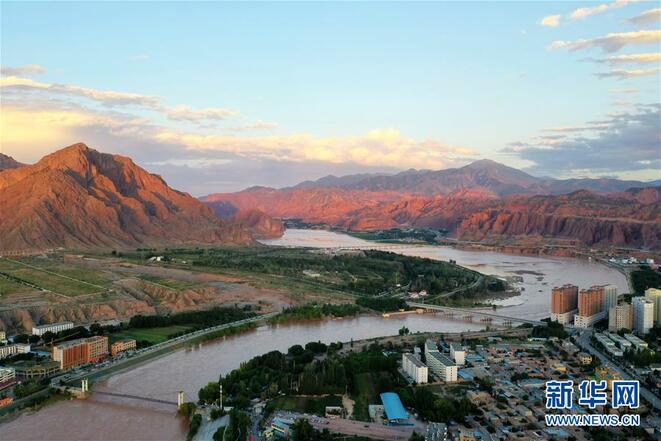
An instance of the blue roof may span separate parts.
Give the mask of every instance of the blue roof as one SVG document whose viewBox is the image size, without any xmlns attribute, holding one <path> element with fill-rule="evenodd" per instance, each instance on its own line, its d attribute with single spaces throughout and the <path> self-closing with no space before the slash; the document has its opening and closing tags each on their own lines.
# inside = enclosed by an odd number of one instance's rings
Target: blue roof
<svg viewBox="0 0 661 441">
<path fill-rule="evenodd" d="M 380 397 L 384 407 L 388 420 L 403 420 L 408 419 L 408 414 L 401 402 L 398 394 L 391 392 L 381 393 Z"/>
</svg>

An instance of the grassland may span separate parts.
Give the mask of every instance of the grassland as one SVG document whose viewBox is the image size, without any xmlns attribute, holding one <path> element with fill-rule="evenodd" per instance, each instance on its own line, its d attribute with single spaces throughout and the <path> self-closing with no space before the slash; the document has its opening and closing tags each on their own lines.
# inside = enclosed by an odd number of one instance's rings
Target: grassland
<svg viewBox="0 0 661 441">
<path fill-rule="evenodd" d="M 193 282 L 182 280 L 163 278 L 144 274 L 139 276 L 140 279 L 154 284 L 175 290 L 181 290 L 191 288 L 199 284 Z"/>
<path fill-rule="evenodd" d="M 325 414 L 325 407 L 330 406 L 342 406 L 342 400 L 341 396 L 335 395 L 329 395 L 327 396 L 285 396 L 279 397 L 269 402 L 268 407 L 269 411 L 276 409 L 281 410 L 313 414 L 324 416 Z"/>
<path fill-rule="evenodd" d="M 0 297 L 9 295 L 14 294 L 18 294 L 25 293 L 33 291 L 33 288 L 26 286 L 8 279 L 0 274 Z"/>
<path fill-rule="evenodd" d="M 110 278 L 102 272 L 65 264 L 35 259 L 10 259 L 2 258 L 0 262 L 0 272 L 6 275 L 2 279 L 15 278 L 11 283 L 20 285 L 22 281 L 40 288 L 63 295 L 72 297 L 85 294 L 89 294 L 103 291 L 108 288 L 111 282 Z"/>
<path fill-rule="evenodd" d="M 192 329 L 192 326 L 178 325 L 173 325 L 171 326 L 152 328 L 138 328 L 126 330 L 117 333 L 111 334 L 110 338 L 111 342 L 127 339 L 134 339 L 137 341 L 143 341 L 148 342 L 151 344 L 155 344 L 163 342 L 167 340 L 168 336 Z"/>
</svg>

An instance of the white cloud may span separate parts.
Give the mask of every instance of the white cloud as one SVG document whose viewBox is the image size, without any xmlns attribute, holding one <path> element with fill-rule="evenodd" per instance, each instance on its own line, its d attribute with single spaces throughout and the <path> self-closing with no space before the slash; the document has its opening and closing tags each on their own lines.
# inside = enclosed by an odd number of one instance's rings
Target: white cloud
<svg viewBox="0 0 661 441">
<path fill-rule="evenodd" d="M 64 84 L 40 82 L 16 76 L 0 78 L 0 89 L 8 91 L 28 92 L 35 91 L 65 96 L 75 98 L 83 98 L 95 101 L 109 107 L 120 106 L 137 106 L 163 114 L 171 120 L 192 122 L 200 124 L 210 121 L 215 122 L 224 120 L 238 114 L 238 111 L 232 109 L 209 107 L 211 108 L 194 109 L 186 105 L 182 105 L 170 107 L 163 105 L 161 97 L 140 94 L 97 89 Z"/>
<path fill-rule="evenodd" d="M 605 12 L 612 9 L 616 9 L 621 8 L 629 4 L 638 2 L 635 0 L 616 0 L 615 2 L 609 3 L 600 4 L 595 6 L 585 7 L 576 9 L 570 13 L 569 18 L 572 20 L 581 20 L 591 16 Z"/>
<path fill-rule="evenodd" d="M 222 108 L 204 108 L 195 110 L 185 105 L 181 105 L 175 107 L 165 108 L 164 111 L 169 118 L 173 120 L 183 120 L 193 122 L 198 122 L 208 120 L 216 121 L 223 120 L 238 114 L 239 112 L 235 110 Z"/>
<path fill-rule="evenodd" d="M 657 8 L 645 11 L 638 15 L 629 19 L 629 22 L 636 25 L 639 25 L 657 24 L 661 22 L 661 8 Z"/>
<path fill-rule="evenodd" d="M 201 158 L 179 159 L 171 158 L 173 159 L 166 159 L 168 160 L 147 162 L 148 165 L 164 166 L 166 165 L 179 166 L 183 166 L 191 168 L 207 168 L 220 165 L 224 165 L 234 162 L 230 159 L 218 158 Z"/>
<path fill-rule="evenodd" d="M 609 72 L 599 73 L 594 74 L 600 78 L 612 78 L 623 79 L 639 77 L 645 76 L 658 75 L 661 73 L 661 68 L 650 68 L 648 69 L 632 69 L 634 70 L 616 69 L 612 70 Z"/>
<path fill-rule="evenodd" d="M 151 58 L 149 54 L 141 53 L 140 54 L 136 54 L 129 57 L 130 60 L 133 61 L 146 61 L 150 59 Z"/>
<path fill-rule="evenodd" d="M 18 66 L 19 67 L 0 66 L 0 74 L 4 76 L 28 76 L 36 74 L 44 74 L 46 71 L 46 69 L 40 65 L 36 64 L 28 64 L 30 65 Z"/>
<path fill-rule="evenodd" d="M 661 42 L 661 30 L 640 30 L 638 31 L 619 33 L 610 33 L 605 36 L 589 39 L 584 39 L 573 41 L 555 41 L 550 45 L 550 49 L 566 49 L 573 51 L 595 48 L 599 48 L 606 52 L 615 52 L 628 45 L 637 45 L 652 44 Z"/>
<path fill-rule="evenodd" d="M 539 21 L 539 25 L 549 27 L 556 27 L 559 25 L 561 16 L 559 14 L 557 15 L 552 15 L 544 17 Z"/>
<path fill-rule="evenodd" d="M 661 62 L 661 53 L 642 53 L 638 54 L 627 54 L 612 56 L 602 59 L 592 60 L 592 61 L 614 65 L 623 64 L 640 64 L 657 63 Z"/>
<path fill-rule="evenodd" d="M 619 94 L 627 94 L 638 93 L 640 90 L 636 88 L 612 88 L 608 90 L 610 93 Z"/>
</svg>

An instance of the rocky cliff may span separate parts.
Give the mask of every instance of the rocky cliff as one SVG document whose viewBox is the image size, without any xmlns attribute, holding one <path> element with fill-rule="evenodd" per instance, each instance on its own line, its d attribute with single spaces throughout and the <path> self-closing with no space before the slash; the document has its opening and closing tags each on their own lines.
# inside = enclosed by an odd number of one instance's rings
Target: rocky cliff
<svg viewBox="0 0 661 441">
<path fill-rule="evenodd" d="M 248 229 L 222 222 L 211 209 L 189 195 L 170 188 L 161 177 L 147 172 L 125 157 L 101 153 L 82 144 L 75 144 L 44 157 L 36 164 L 0 172 L 0 250 L 61 247 L 78 248 L 132 246 L 138 244 L 153 245 L 175 243 L 248 243 L 253 240 Z"/>
</svg>

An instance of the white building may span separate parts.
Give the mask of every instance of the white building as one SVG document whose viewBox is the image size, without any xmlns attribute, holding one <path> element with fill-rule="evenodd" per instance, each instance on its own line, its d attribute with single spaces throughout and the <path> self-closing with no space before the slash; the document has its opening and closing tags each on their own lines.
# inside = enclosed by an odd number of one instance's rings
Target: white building
<svg viewBox="0 0 661 441">
<path fill-rule="evenodd" d="M 555 321 L 563 325 L 571 324 L 574 320 L 577 311 L 576 309 L 574 310 L 563 313 L 551 313 L 551 321 Z"/>
<path fill-rule="evenodd" d="M 633 311 L 633 327 L 639 335 L 646 335 L 653 326 L 654 320 L 654 309 L 655 303 L 652 301 L 643 297 L 635 297 L 632 299 Z"/>
<path fill-rule="evenodd" d="M 28 344 L 21 344 L 19 343 L 6 346 L 0 346 L 0 359 L 17 354 L 26 353 L 30 352 L 31 346 Z"/>
<path fill-rule="evenodd" d="M 584 316 L 578 314 L 574 316 L 574 326 L 578 328 L 589 328 L 593 326 L 597 322 L 605 318 L 606 316 L 606 311 L 602 311 L 598 313 L 590 316 Z"/>
<path fill-rule="evenodd" d="M 616 285 L 608 284 L 610 285 L 604 285 L 603 310 L 608 312 L 611 307 L 615 307 L 618 303 L 618 294 Z"/>
<path fill-rule="evenodd" d="M 403 353 L 402 356 L 402 366 L 407 375 L 413 379 L 416 383 L 420 384 L 428 382 L 428 367 L 417 357 L 413 354 L 409 353 Z"/>
<path fill-rule="evenodd" d="M 627 340 L 632 343 L 633 346 L 638 350 L 647 349 L 648 347 L 648 343 L 643 340 L 632 334 L 625 334 L 624 337 Z"/>
<path fill-rule="evenodd" d="M 461 366 L 465 364 L 465 356 L 466 354 L 464 349 L 461 344 L 457 343 L 452 343 L 450 346 L 450 356 L 454 361 L 457 365 Z"/>
<path fill-rule="evenodd" d="M 47 332 L 57 333 L 69 329 L 73 329 L 75 323 L 71 322 L 61 322 L 57 323 L 50 324 L 37 326 L 32 328 L 32 335 L 42 336 Z"/>
<path fill-rule="evenodd" d="M 439 351 L 438 346 L 436 342 L 432 340 L 426 340 L 424 350 L 425 355 L 425 359 L 428 359 L 431 353 L 438 353 Z"/>
<path fill-rule="evenodd" d="M 11 381 L 15 379 L 15 370 L 12 368 L 0 367 L 0 385 Z"/>
<path fill-rule="evenodd" d="M 6 335 L 5 331 L 0 331 L 0 343 L 5 343 L 7 341 L 6 336 Z"/>
<path fill-rule="evenodd" d="M 430 352 L 428 357 L 426 359 L 428 367 L 435 373 L 440 376 L 441 379 L 446 382 L 457 382 L 457 367 L 451 359 L 437 351 L 438 352 Z"/>
<path fill-rule="evenodd" d="M 648 288 L 645 292 L 645 298 L 649 300 L 654 302 L 655 306 L 654 307 L 655 312 L 654 315 L 654 324 L 661 327 L 661 289 L 653 288 Z"/>
</svg>

